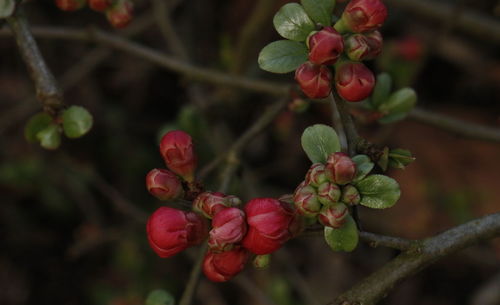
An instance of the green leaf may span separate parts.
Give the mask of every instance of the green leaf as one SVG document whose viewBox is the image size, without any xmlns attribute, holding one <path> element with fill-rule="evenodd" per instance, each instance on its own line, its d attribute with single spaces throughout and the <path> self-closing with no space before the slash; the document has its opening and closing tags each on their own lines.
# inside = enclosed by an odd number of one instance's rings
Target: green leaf
<svg viewBox="0 0 500 305">
<path fill-rule="evenodd" d="M 4 0 L 0 1 L 0 19 L 10 17 L 13 13 L 16 5 L 16 1 L 14 0 Z"/>
<path fill-rule="evenodd" d="M 164 290 L 160 289 L 156 290 L 154 290 L 150 292 L 145 302 L 145 305 L 173 305 L 175 304 L 175 300 L 173 296 L 168 292 Z"/>
<path fill-rule="evenodd" d="M 387 73 L 380 73 L 379 75 L 378 73 L 376 80 L 376 84 L 374 88 L 373 93 L 371 96 L 371 105 L 372 105 L 374 109 L 378 109 L 381 104 L 385 102 L 388 98 L 389 96 L 392 83 L 392 79 L 390 75 Z"/>
<path fill-rule="evenodd" d="M 324 231 L 325 240 L 332 250 L 337 251 L 344 251 L 349 252 L 353 251 L 356 247 L 358 243 L 359 239 L 358 232 L 354 219 L 348 214 L 346 223 L 339 229 L 335 229 L 330 227 L 325 226 Z"/>
<path fill-rule="evenodd" d="M 285 38 L 296 41 L 305 41 L 310 32 L 315 29 L 315 25 L 306 13 L 301 5 L 297 3 L 288 3 L 282 7 L 275 15 L 273 21 L 275 28 L 280 35 Z"/>
<path fill-rule="evenodd" d="M 389 99 L 380 105 L 379 110 L 387 115 L 378 120 L 379 122 L 385 124 L 394 122 L 402 119 L 406 117 L 408 113 L 412 110 L 415 105 L 417 101 L 417 96 L 415 91 L 411 88 L 406 87 L 399 90 L 393 93 L 389 98 Z"/>
<path fill-rule="evenodd" d="M 304 150 L 308 157 L 312 163 L 325 163 L 329 155 L 336 152 L 340 152 L 340 144 L 339 139 L 335 131 L 332 127 L 325 125 L 320 124 L 316 124 L 305 129 L 302 135 L 301 139 L 301 143 Z"/>
<path fill-rule="evenodd" d="M 374 164 L 368 156 L 364 155 L 357 155 L 351 158 L 356 164 L 356 170 L 357 168 L 356 176 L 352 182 L 356 182 L 362 180 L 366 175 L 370 173 L 374 166 Z"/>
<path fill-rule="evenodd" d="M 399 149 L 394 149 L 389 152 L 389 166 L 394 168 L 403 169 L 409 164 L 413 162 L 415 159 L 409 150 Z"/>
<path fill-rule="evenodd" d="M 55 124 L 51 124 L 36 134 L 36 137 L 40 143 L 40 144 L 43 148 L 51 150 L 56 149 L 60 146 L 61 138 L 60 133 L 59 126 Z"/>
<path fill-rule="evenodd" d="M 274 73 L 287 73 L 293 71 L 308 59 L 308 50 L 305 44 L 299 42 L 287 40 L 280 40 L 271 43 L 264 47 L 259 54 L 258 61 L 260 68 L 266 71 Z"/>
<path fill-rule="evenodd" d="M 301 4 L 308 15 L 313 21 L 320 24 L 324 26 L 329 26 L 331 25 L 333 10 L 335 6 L 335 0 L 301 0 Z"/>
<path fill-rule="evenodd" d="M 33 143 L 38 142 L 37 135 L 37 133 L 49 126 L 52 121 L 52 120 L 51 116 L 46 113 L 42 112 L 40 112 L 31 117 L 27 123 L 24 130 L 24 133 L 26 140 Z"/>
<path fill-rule="evenodd" d="M 384 172 L 387 171 L 388 167 L 389 159 L 389 149 L 387 146 L 383 148 L 383 152 L 379 159 L 378 158 L 377 163 L 379 166 Z"/>
<path fill-rule="evenodd" d="M 361 195 L 361 200 L 360 204 L 371 208 L 382 209 L 391 207 L 396 203 L 400 196 L 400 191 L 399 184 L 392 178 L 382 175 L 370 175 L 356 184 L 356 186 Z"/>
<path fill-rule="evenodd" d="M 71 106 L 63 112 L 62 118 L 63 122 L 63 128 L 65 135 L 69 138 L 77 138 L 82 136 L 88 132 L 91 128 L 93 123 L 93 119 L 91 114 L 83 107 L 79 106 Z"/>
</svg>

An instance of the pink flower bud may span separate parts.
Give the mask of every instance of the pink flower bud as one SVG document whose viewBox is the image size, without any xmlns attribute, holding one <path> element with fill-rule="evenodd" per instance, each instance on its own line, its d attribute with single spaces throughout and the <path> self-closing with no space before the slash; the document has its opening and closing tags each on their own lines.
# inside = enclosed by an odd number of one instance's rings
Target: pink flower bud
<svg viewBox="0 0 500 305">
<path fill-rule="evenodd" d="M 66 11 L 75 11 L 84 7 L 86 3 L 86 0 L 56 0 L 55 2 L 57 7 L 61 10 Z"/>
<path fill-rule="evenodd" d="M 146 186 L 148 190 L 151 194 L 159 199 L 164 201 L 176 199 L 181 197 L 184 193 L 182 185 L 180 179 L 173 173 L 167 170 L 163 169 L 153 169 L 147 174 L 146 179 Z"/>
<path fill-rule="evenodd" d="M 190 135 L 182 131 L 175 130 L 167 133 L 162 137 L 160 144 L 160 152 L 168 168 L 189 182 L 192 182 L 194 178 L 194 173 L 197 163 L 196 156 L 193 149 L 192 139 Z"/>
<path fill-rule="evenodd" d="M 328 67 L 321 65 L 322 66 L 316 65 L 310 62 L 306 62 L 296 69 L 295 75 L 295 79 L 298 83 L 304 94 L 310 98 L 315 99 L 319 99 L 327 97 L 331 93 L 332 74 Z"/>
<path fill-rule="evenodd" d="M 330 182 L 325 182 L 319 186 L 317 190 L 319 202 L 324 205 L 330 205 L 339 201 L 341 194 L 340 188 L 334 183 Z"/>
<path fill-rule="evenodd" d="M 241 202 L 237 197 L 233 196 L 226 196 L 225 194 L 218 192 L 203 192 L 197 196 L 193 202 L 193 210 L 194 210 L 202 214 L 206 217 L 211 219 L 219 212 L 225 209 Z"/>
<path fill-rule="evenodd" d="M 346 205 L 342 203 L 336 203 L 336 204 L 324 207 L 318 216 L 318 220 L 325 226 L 328 226 L 334 228 L 339 228 L 346 222 L 346 218 L 348 214 L 348 209 Z"/>
<path fill-rule="evenodd" d="M 326 169 L 326 174 L 329 180 L 337 184 L 343 185 L 348 183 L 352 181 L 356 174 L 356 165 L 352 159 L 346 154 L 341 152 L 337 152 L 330 155 L 327 160 Z"/>
<path fill-rule="evenodd" d="M 210 280 L 216 282 L 224 282 L 229 280 L 243 270 L 244 267 L 248 259 L 249 255 L 248 251 L 246 249 L 239 247 L 241 248 L 236 248 L 230 251 L 219 253 L 215 253 L 208 251 L 204 258 L 203 265 L 203 271 L 206 277 Z"/>
<path fill-rule="evenodd" d="M 277 250 L 287 241 L 297 233 L 299 229 L 299 222 L 295 215 L 293 210 L 289 204 L 270 198 L 257 198 L 248 202 L 244 209 L 247 216 L 248 232 L 242 243 L 245 248 L 254 253 L 259 255 L 268 254 Z"/>
<path fill-rule="evenodd" d="M 312 186 L 308 185 L 304 182 L 302 182 L 295 191 L 294 196 L 294 203 L 298 214 L 305 216 L 316 216 L 319 212 L 321 208 L 321 204 L 318 199 L 316 191 Z"/>
<path fill-rule="evenodd" d="M 373 59 L 381 53 L 382 47 L 383 39 L 379 31 L 374 31 L 367 34 L 356 34 L 349 36 L 346 42 L 346 52 L 348 56 L 351 60 L 357 61 L 368 60 Z"/>
<path fill-rule="evenodd" d="M 149 218 L 147 224 L 147 230 L 148 240 L 151 247 L 160 257 L 165 258 L 172 256 L 191 246 L 199 243 L 205 239 L 207 235 L 207 225 L 205 219 L 193 212 L 187 212 L 168 207 L 159 207 Z"/>
<path fill-rule="evenodd" d="M 325 167 L 323 164 L 319 163 L 314 163 L 310 168 L 306 174 L 305 183 L 305 184 L 310 185 L 317 187 L 321 184 L 327 180 L 327 178 L 325 174 Z"/>
<path fill-rule="evenodd" d="M 127 26 L 131 21 L 133 17 L 133 3 L 129 0 L 117 0 L 115 4 L 111 7 L 106 10 L 106 15 L 109 22 L 113 27 L 118 28 L 122 28 Z"/>
<path fill-rule="evenodd" d="M 346 7 L 342 15 L 342 20 L 348 28 L 354 32 L 358 33 L 377 29 L 383 24 L 387 16 L 387 9 L 381 0 L 352 0 Z"/>
<path fill-rule="evenodd" d="M 348 62 L 342 64 L 336 69 L 335 82 L 338 94 L 347 101 L 353 102 L 357 102 L 369 97 L 375 84 L 375 78 L 372 72 L 363 64 L 359 62 Z"/>
<path fill-rule="evenodd" d="M 341 201 L 346 204 L 352 205 L 356 205 L 360 202 L 361 198 L 360 194 L 356 187 L 352 185 L 348 184 L 350 185 L 347 185 L 342 188 L 342 192 Z"/>
<path fill-rule="evenodd" d="M 331 65 L 335 63 L 343 51 L 344 45 L 342 37 L 334 28 L 330 27 L 325 27 L 319 31 L 314 33 L 307 38 L 307 42 L 309 49 L 309 61 L 315 64 L 320 65 Z"/>
<path fill-rule="evenodd" d="M 246 234 L 247 226 L 244 212 L 237 208 L 227 208 L 214 215 L 212 222 L 212 228 L 209 235 L 208 245 L 212 252 L 224 252 L 232 249 L 236 243 L 240 242 Z"/>
<path fill-rule="evenodd" d="M 89 7 L 93 10 L 99 12 L 104 12 L 107 8 L 111 6 L 112 2 L 111 0 L 88 0 L 89 4 Z"/>
</svg>

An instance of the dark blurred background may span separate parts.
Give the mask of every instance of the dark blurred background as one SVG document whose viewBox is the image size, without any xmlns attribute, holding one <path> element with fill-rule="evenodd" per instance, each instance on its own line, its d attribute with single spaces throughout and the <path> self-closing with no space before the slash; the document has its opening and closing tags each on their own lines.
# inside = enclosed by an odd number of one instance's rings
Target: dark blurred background
<svg viewBox="0 0 500 305">
<path fill-rule="evenodd" d="M 34 96 L 34 88 L 12 37 L 3 34 L 0 39 L 0 304 L 99 304 L 130 305 L 141 304 L 153 289 L 165 289 L 178 300 L 188 279 L 196 248 L 169 259 L 159 259 L 147 245 L 143 218 L 162 204 L 147 194 L 144 183 L 145 174 L 152 168 L 164 166 L 158 152 L 158 139 L 166 129 L 181 128 L 193 134 L 201 167 L 225 150 L 276 98 L 239 89 L 196 82 L 130 54 L 108 50 L 93 43 L 39 38 L 38 42 L 48 64 L 64 88 L 66 104 L 84 105 L 93 114 L 95 123 L 91 133 L 78 140 L 64 140 L 58 151 L 47 151 L 25 141 L 22 130 L 29 117 L 42 109 Z M 419 96 L 418 106 L 465 120 L 500 128 L 500 1 L 446 1 L 386 0 L 390 16 L 382 30 L 385 41 L 384 55 L 369 65 L 376 72 L 387 71 L 394 77 L 396 86 L 414 86 Z M 363 226 L 367 231 L 409 238 L 424 238 L 476 217 L 498 211 L 500 199 L 500 145 L 477 140 L 463 139 L 442 130 L 411 120 L 385 126 L 359 121 L 361 134 L 376 143 L 411 150 L 417 160 L 404 170 L 392 170 L 388 173 L 401 184 L 402 197 L 395 207 L 384 211 L 360 210 Z M 272 26 L 272 16 L 286 0 L 178 0 L 136 1 L 136 17 L 128 30 L 114 31 L 107 23 L 104 16 L 88 9 L 67 13 L 59 11 L 51 0 L 26 2 L 25 8 L 32 27 L 46 26 L 87 28 L 95 27 L 121 35 L 136 27 L 132 40 L 194 64 L 252 78 L 291 82 L 294 75 L 272 75 L 259 69 L 256 61 L 260 48 L 279 38 Z M 383 248 L 374 249 L 362 242 L 352 254 L 331 253 L 321 236 L 297 238 L 273 255 L 270 269 L 258 272 L 249 265 L 243 273 L 228 283 L 214 284 L 202 277 L 194 304 L 269 304 L 310 305 L 323 304 L 398 254 L 395 250 Z M 232 182 L 229 192 L 246 200 L 258 196 L 276 196 L 292 192 L 310 165 L 300 146 L 300 135 L 305 127 L 314 123 L 330 123 L 329 105 L 313 102 L 305 113 L 284 111 L 265 132 L 254 139 L 244 151 L 242 165 Z M 466 304 L 481 305 L 500 304 L 500 240 L 496 239 L 470 248 L 442 260 L 396 287 L 381 304 L 431 305 Z M 173 45 L 164 23 L 171 22 L 183 45 Z M 207 189 L 215 190 L 219 184 L 219 176 L 216 171 L 204 182 Z M 485 31 L 463 21 L 486 21 L 490 27 Z"/>
</svg>

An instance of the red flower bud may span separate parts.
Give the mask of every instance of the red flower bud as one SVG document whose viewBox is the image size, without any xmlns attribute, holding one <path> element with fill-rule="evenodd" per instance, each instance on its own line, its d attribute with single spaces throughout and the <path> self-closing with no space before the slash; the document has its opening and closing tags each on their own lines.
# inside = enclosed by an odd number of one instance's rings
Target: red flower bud
<svg viewBox="0 0 500 305">
<path fill-rule="evenodd" d="M 381 53 L 382 47 L 383 39 L 379 31 L 374 31 L 368 34 L 356 34 L 349 36 L 346 42 L 346 52 L 348 56 L 352 60 L 357 61 L 368 60 L 373 59 Z"/>
<path fill-rule="evenodd" d="M 203 266 L 203 271 L 207 278 L 212 281 L 217 282 L 224 282 L 229 280 L 237 274 L 242 271 L 248 259 L 249 255 L 248 251 L 243 248 L 237 248 L 230 251 L 219 253 L 214 253 L 210 251 L 206 254 L 204 259 Z"/>
<path fill-rule="evenodd" d="M 328 226 L 334 228 L 339 228 L 346 222 L 346 218 L 348 214 L 348 209 L 346 205 L 342 203 L 338 203 L 333 205 L 327 206 L 323 208 L 318 216 L 318 220 L 325 226 Z"/>
<path fill-rule="evenodd" d="M 173 173 L 167 170 L 163 169 L 153 169 L 147 174 L 146 179 L 146 186 L 148 190 L 151 194 L 159 199 L 164 201 L 176 199 L 182 196 L 184 192 L 180 179 Z"/>
<path fill-rule="evenodd" d="M 319 99 L 327 97 L 331 93 L 332 74 L 328 67 L 316 65 L 310 62 L 306 62 L 296 69 L 295 75 L 295 79 L 298 83 L 302 90 L 304 94 L 310 98 L 315 99 Z"/>
<path fill-rule="evenodd" d="M 349 185 L 344 186 L 342 189 L 342 194 L 341 201 L 344 203 L 351 205 L 356 205 L 360 202 L 361 198 L 359 192 L 355 186 L 349 184 Z"/>
<path fill-rule="evenodd" d="M 363 64 L 359 62 L 347 62 L 337 67 L 335 77 L 335 82 L 337 90 L 340 96 L 346 100 L 352 102 L 357 102 L 369 97 L 375 84 L 375 78 L 372 72 Z"/>
<path fill-rule="evenodd" d="M 167 133 L 162 137 L 160 144 L 160 152 L 168 168 L 189 182 L 193 181 L 194 177 L 194 173 L 197 163 L 196 156 L 193 149 L 192 139 L 190 135 L 182 131 L 175 130 Z"/>
<path fill-rule="evenodd" d="M 187 212 L 168 207 L 159 207 L 149 218 L 147 224 L 147 230 L 148 240 L 151 247 L 160 257 L 165 258 L 172 256 L 191 246 L 199 243 L 204 240 L 208 232 L 205 219 L 193 212 Z"/>
<path fill-rule="evenodd" d="M 247 226 L 244 212 L 237 208 L 227 208 L 214 215 L 212 222 L 212 228 L 209 234 L 208 244 L 212 252 L 222 252 L 230 250 L 233 248 L 234 244 L 240 242 L 246 234 Z"/>
<path fill-rule="evenodd" d="M 373 30 L 379 28 L 384 22 L 387 16 L 387 9 L 381 0 L 352 0 L 346 7 L 342 15 L 342 19 L 345 25 L 351 30 L 358 33 Z"/>
<path fill-rule="evenodd" d="M 239 204 L 241 201 L 237 197 L 233 196 L 228 196 L 222 193 L 218 192 L 203 192 L 194 199 L 193 204 L 193 210 L 194 210 L 202 214 L 206 217 L 211 219 L 219 212 L 229 207 Z"/>
<path fill-rule="evenodd" d="M 75 11 L 84 7 L 86 3 L 86 0 L 56 0 L 55 2 L 57 7 L 61 10 L 66 11 Z"/>
<path fill-rule="evenodd" d="M 89 7 L 93 10 L 99 12 L 104 12 L 107 8 L 111 6 L 112 2 L 111 0 L 88 0 L 89 4 Z"/>
<path fill-rule="evenodd" d="M 321 204 L 318 200 L 316 190 L 312 186 L 308 185 L 304 182 L 302 182 L 295 191 L 293 199 L 298 214 L 306 216 L 316 216 L 319 212 L 321 208 Z"/>
<path fill-rule="evenodd" d="M 356 174 L 356 165 L 352 159 L 346 154 L 341 152 L 337 152 L 330 155 L 327 160 L 326 169 L 326 174 L 329 180 L 337 184 L 343 185 L 348 183 L 352 181 Z"/>
<path fill-rule="evenodd" d="M 334 28 L 330 27 L 324 27 L 322 30 L 314 33 L 307 38 L 307 42 L 309 49 L 309 61 L 315 64 L 320 65 L 331 65 L 335 63 L 340 56 L 344 49 L 344 45 L 342 37 Z"/>
<path fill-rule="evenodd" d="M 324 205 L 330 205 L 339 201 L 341 194 L 341 192 L 338 186 L 334 183 L 329 182 L 325 182 L 319 186 L 317 191 L 318 193 L 318 200 Z"/>
<path fill-rule="evenodd" d="M 317 187 L 321 184 L 327 180 L 325 173 L 325 167 L 323 164 L 319 163 L 314 163 L 310 168 L 306 174 L 305 183 L 305 184 L 310 185 Z"/>
<path fill-rule="evenodd" d="M 243 246 L 252 252 L 259 255 L 268 254 L 277 250 L 288 240 L 298 233 L 299 227 L 299 222 L 295 215 L 293 210 L 289 204 L 270 198 L 257 198 L 248 202 L 244 209 L 247 216 L 248 232 L 242 242 Z"/>
<path fill-rule="evenodd" d="M 113 27 L 118 28 L 123 28 L 129 24 L 133 17 L 133 3 L 129 0 L 118 0 L 114 5 L 106 10 L 106 15 L 109 22 Z"/>
</svg>

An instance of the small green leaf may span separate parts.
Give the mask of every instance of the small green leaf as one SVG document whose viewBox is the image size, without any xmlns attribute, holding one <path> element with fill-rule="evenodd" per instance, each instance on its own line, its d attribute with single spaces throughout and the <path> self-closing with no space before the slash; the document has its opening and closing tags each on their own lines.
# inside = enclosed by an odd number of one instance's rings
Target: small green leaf
<svg viewBox="0 0 500 305">
<path fill-rule="evenodd" d="M 353 181 L 354 182 L 360 181 L 361 180 L 367 175 L 368 175 L 373 168 L 374 164 L 368 156 L 364 155 L 357 155 L 351 158 L 356 164 L 356 170 L 357 168 L 356 176 Z"/>
<path fill-rule="evenodd" d="M 380 111 L 387 114 L 378 121 L 384 124 L 394 122 L 402 119 L 406 117 L 408 113 L 412 110 L 415 105 L 417 101 L 417 96 L 415 91 L 411 88 L 406 87 L 399 90 L 395 92 L 390 96 L 388 100 L 381 104 L 379 108 Z"/>
<path fill-rule="evenodd" d="M 27 123 L 24 130 L 24 133 L 26 140 L 33 143 L 38 142 L 37 135 L 37 133 L 49 126 L 52 121 L 52 120 L 51 116 L 46 113 L 42 112 L 40 112 L 31 117 Z"/>
<path fill-rule="evenodd" d="M 320 24 L 324 26 L 329 26 L 331 25 L 333 10 L 335 6 L 335 0 L 301 0 L 301 4 L 306 12 L 313 21 Z"/>
<path fill-rule="evenodd" d="M 387 171 L 388 167 L 389 159 L 389 149 L 387 146 L 383 148 L 383 152 L 379 159 L 378 159 L 377 163 L 379 166 L 384 172 Z"/>
<path fill-rule="evenodd" d="M 0 1 L 0 19 L 10 17 L 13 13 L 16 5 L 16 1 L 14 0 L 4 0 Z"/>
<path fill-rule="evenodd" d="M 82 136 L 88 132 L 91 128 L 93 123 L 93 119 L 91 114 L 83 107 L 79 106 L 71 106 L 63 112 L 62 118 L 63 122 L 63 128 L 65 135 L 69 138 L 77 138 Z"/>
<path fill-rule="evenodd" d="M 312 163 L 325 163 L 329 155 L 336 152 L 340 152 L 340 146 L 339 139 L 334 129 L 329 126 L 320 124 L 316 124 L 305 129 L 302 135 L 301 139 L 301 143 L 304 150 L 308 157 Z"/>
<path fill-rule="evenodd" d="M 306 45 L 303 43 L 287 40 L 280 40 L 271 43 L 264 47 L 259 54 L 258 61 L 260 68 L 266 71 L 274 73 L 287 73 L 293 71 L 308 59 L 308 51 Z"/>
<path fill-rule="evenodd" d="M 399 149 L 394 149 L 389 152 L 389 166 L 394 168 L 403 169 L 409 164 L 413 162 L 415 159 L 409 150 Z"/>
<path fill-rule="evenodd" d="M 344 251 L 349 252 L 353 251 L 356 247 L 358 243 L 359 239 L 357 227 L 355 222 L 352 217 L 348 214 L 346 223 L 342 227 L 338 229 L 334 229 L 330 227 L 325 226 L 324 231 L 325 240 L 332 250 L 337 251 Z"/>
<path fill-rule="evenodd" d="M 55 124 L 51 124 L 42 130 L 37 133 L 36 136 L 42 147 L 46 149 L 53 150 L 58 148 L 60 144 L 61 140 L 59 126 Z"/>
<path fill-rule="evenodd" d="M 154 290 L 150 292 L 145 302 L 145 305 L 175 305 L 175 300 L 173 296 L 168 292 L 164 290 L 160 289 L 156 290 Z"/>
<path fill-rule="evenodd" d="M 355 184 L 361 195 L 361 200 L 360 204 L 371 208 L 382 209 L 391 207 L 396 203 L 400 196 L 400 191 L 399 184 L 392 178 L 382 175 L 371 175 Z"/>
<path fill-rule="evenodd" d="M 281 8 L 275 15 L 273 21 L 275 28 L 280 35 L 285 38 L 296 41 L 304 42 L 310 32 L 314 30 L 315 26 L 313 22 L 306 13 L 301 5 L 297 3 L 288 3 Z"/>
<path fill-rule="evenodd" d="M 374 109 L 378 109 L 380 105 L 386 101 L 389 97 L 391 87 L 392 83 L 392 79 L 390 75 L 387 73 L 381 73 L 377 75 L 376 82 L 370 102 Z"/>
</svg>

